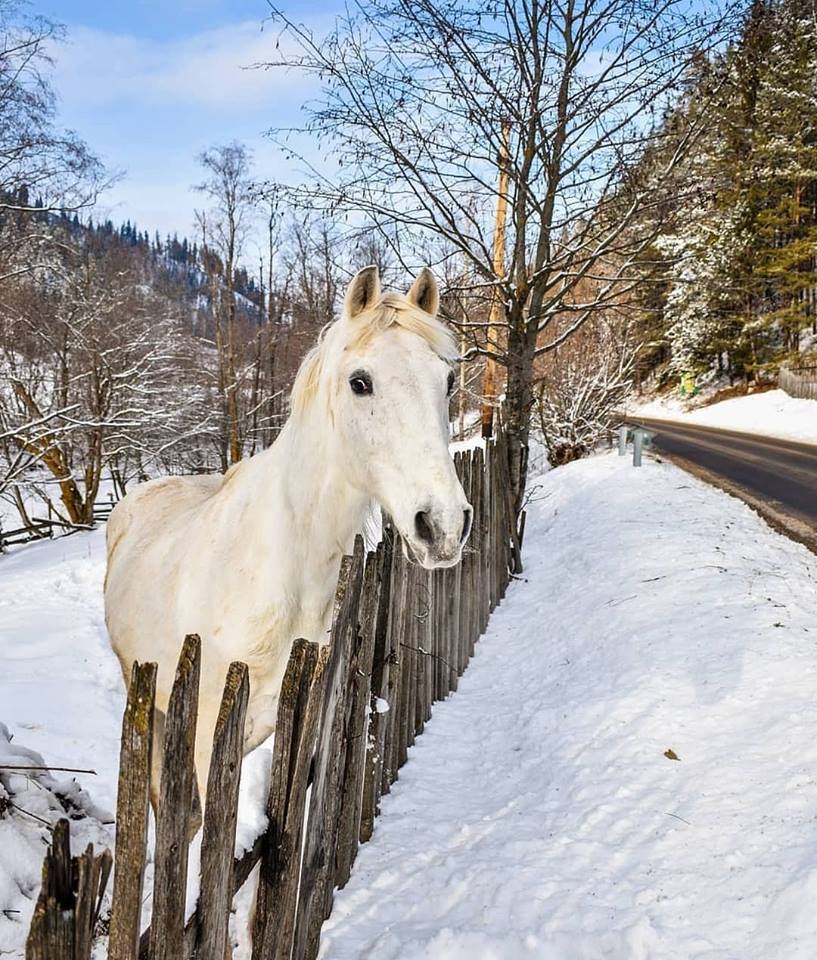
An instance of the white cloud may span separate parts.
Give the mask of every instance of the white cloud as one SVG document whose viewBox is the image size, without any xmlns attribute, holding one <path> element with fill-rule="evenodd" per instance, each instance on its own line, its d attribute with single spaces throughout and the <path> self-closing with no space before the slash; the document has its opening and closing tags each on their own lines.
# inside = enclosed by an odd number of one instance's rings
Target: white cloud
<svg viewBox="0 0 817 960">
<path fill-rule="evenodd" d="M 55 51 L 57 59 L 55 82 L 63 98 L 78 106 L 98 106 L 132 102 L 165 106 L 172 104 L 202 107 L 213 111 L 252 112 L 286 93 L 289 106 L 308 95 L 310 83 L 306 77 L 277 70 L 252 69 L 252 64 L 265 62 L 276 55 L 277 29 L 262 29 L 258 21 L 248 21 L 170 41 L 156 41 L 124 34 L 114 34 L 85 27 L 71 29 L 68 43 Z"/>
<path fill-rule="evenodd" d="M 301 105 L 316 89 L 305 77 L 276 70 L 246 69 L 249 65 L 279 56 L 277 27 L 262 31 L 258 21 L 248 21 L 178 39 L 162 41 L 82 27 L 69 28 L 69 42 L 55 51 L 56 65 L 52 81 L 61 101 L 60 112 L 63 122 L 77 131 L 112 170 L 123 172 L 124 176 L 102 199 L 98 216 L 136 220 L 141 228 L 186 232 L 192 229 L 195 209 L 204 199 L 190 188 L 203 178 L 196 158 L 206 147 L 235 140 L 248 144 L 254 156 L 254 172 L 260 179 L 301 179 L 301 165 L 289 161 L 262 133 L 270 128 L 299 125 Z M 316 145 L 304 139 L 299 146 L 317 163 Z M 329 24 L 314 22 L 316 33 Z"/>
</svg>

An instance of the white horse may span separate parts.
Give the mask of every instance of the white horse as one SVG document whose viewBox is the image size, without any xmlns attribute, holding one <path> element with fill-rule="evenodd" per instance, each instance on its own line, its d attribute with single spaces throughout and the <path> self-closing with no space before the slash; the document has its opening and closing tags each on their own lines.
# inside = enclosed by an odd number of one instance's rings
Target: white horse
<svg viewBox="0 0 817 960">
<path fill-rule="evenodd" d="M 471 512 L 448 452 L 447 398 L 453 383 L 454 342 L 435 317 L 440 297 L 432 273 L 423 269 L 406 296 L 381 293 L 377 267 L 366 267 L 351 280 L 342 318 L 330 326 L 301 366 L 292 391 L 290 418 L 272 447 L 231 467 L 223 476 L 167 477 L 136 486 L 113 511 L 107 526 L 106 623 L 127 684 L 133 660 L 158 662 L 156 733 L 152 794 L 157 801 L 164 718 L 184 634 L 199 633 L 203 642 L 195 772 L 203 798 L 223 682 L 230 660 L 247 662 L 251 684 L 244 746 L 247 753 L 274 731 L 280 686 L 293 640 L 299 637 L 327 643 L 338 568 L 375 501 L 391 515 L 411 554 L 426 568 L 456 565 L 470 527 Z"/>
</svg>

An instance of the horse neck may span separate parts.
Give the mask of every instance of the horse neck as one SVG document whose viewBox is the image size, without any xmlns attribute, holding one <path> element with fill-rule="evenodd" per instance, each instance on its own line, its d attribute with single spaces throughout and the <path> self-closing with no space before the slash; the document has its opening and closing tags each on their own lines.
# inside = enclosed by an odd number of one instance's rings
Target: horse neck
<svg viewBox="0 0 817 960">
<path fill-rule="evenodd" d="M 342 554 L 351 549 L 353 536 L 362 530 L 370 500 L 347 482 L 330 450 L 326 435 L 326 424 L 320 422 L 317 413 L 289 419 L 274 445 L 256 459 L 268 461 L 261 473 L 268 477 L 274 473 L 278 489 L 268 489 L 266 496 L 275 515 L 275 527 L 284 542 L 277 546 L 289 552 L 296 563 L 308 562 L 310 570 L 327 564 L 335 574 Z"/>
</svg>

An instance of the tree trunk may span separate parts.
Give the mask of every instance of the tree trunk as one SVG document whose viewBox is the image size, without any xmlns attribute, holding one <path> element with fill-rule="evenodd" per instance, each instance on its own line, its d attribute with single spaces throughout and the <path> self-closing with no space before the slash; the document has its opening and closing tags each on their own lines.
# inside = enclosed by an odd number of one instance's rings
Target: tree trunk
<svg viewBox="0 0 817 960">
<path fill-rule="evenodd" d="M 508 360 L 506 393 L 504 407 L 504 426 L 507 440 L 510 476 L 514 510 L 517 517 L 522 509 L 527 475 L 528 447 L 531 413 L 534 401 L 533 390 L 533 373 L 537 331 L 535 324 L 527 325 L 520 307 L 509 318 L 507 356 Z"/>
</svg>

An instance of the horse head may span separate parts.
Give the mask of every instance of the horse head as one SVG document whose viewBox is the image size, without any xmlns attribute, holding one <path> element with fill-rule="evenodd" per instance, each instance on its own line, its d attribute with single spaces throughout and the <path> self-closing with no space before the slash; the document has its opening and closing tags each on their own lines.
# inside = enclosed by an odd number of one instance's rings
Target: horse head
<svg viewBox="0 0 817 960">
<path fill-rule="evenodd" d="M 331 436 L 331 456 L 349 484 L 379 503 L 393 519 L 411 555 L 427 569 L 456 565 L 470 530 L 472 512 L 456 474 L 448 446 L 448 400 L 456 378 L 452 365 L 457 353 L 452 335 L 436 318 L 440 296 L 431 271 L 423 269 L 406 295 L 381 291 L 377 266 L 362 269 L 349 284 L 342 317 L 326 329 L 320 343 L 304 361 L 293 389 L 292 405 L 295 415 L 309 407 L 317 410 Z"/>
</svg>

